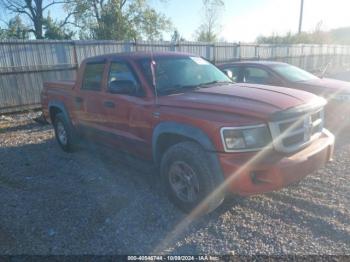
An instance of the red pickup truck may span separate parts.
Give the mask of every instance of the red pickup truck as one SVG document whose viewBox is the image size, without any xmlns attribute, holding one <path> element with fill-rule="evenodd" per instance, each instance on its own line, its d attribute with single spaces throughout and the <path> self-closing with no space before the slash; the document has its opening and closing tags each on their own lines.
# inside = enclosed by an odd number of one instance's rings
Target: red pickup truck
<svg viewBox="0 0 350 262">
<path fill-rule="evenodd" d="M 279 189 L 296 182 L 325 164 L 332 156 L 334 140 L 333 135 L 323 127 L 323 109 L 326 103 L 324 99 L 313 94 L 298 90 L 252 84 L 233 84 L 229 78 L 212 64 L 195 55 L 171 52 L 149 53 L 136 52 L 105 55 L 86 59 L 80 66 L 76 81 L 46 82 L 42 92 L 42 104 L 44 116 L 53 123 L 57 141 L 63 150 L 72 151 L 76 146 L 80 137 L 84 136 L 154 162 L 160 169 L 160 177 L 171 200 L 184 211 L 199 210 L 206 213 L 218 207 L 227 193 L 231 192 L 242 195 L 251 195 Z"/>
</svg>

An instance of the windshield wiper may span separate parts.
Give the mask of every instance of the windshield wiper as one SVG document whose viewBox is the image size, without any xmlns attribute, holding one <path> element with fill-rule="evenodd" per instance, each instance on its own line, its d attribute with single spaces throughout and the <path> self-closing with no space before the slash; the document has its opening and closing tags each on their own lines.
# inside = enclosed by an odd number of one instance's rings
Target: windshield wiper
<svg viewBox="0 0 350 262">
<path fill-rule="evenodd" d="M 167 94 L 181 92 L 187 89 L 193 89 L 206 88 L 213 84 L 220 84 L 233 83 L 230 81 L 218 81 L 217 80 L 213 81 L 204 83 L 201 83 L 197 85 L 179 85 L 179 84 L 167 87 L 167 88 L 160 89 L 157 91 L 161 94 Z"/>
<path fill-rule="evenodd" d="M 234 83 L 230 81 L 220 81 L 216 80 L 214 81 L 208 82 L 199 84 L 200 87 L 204 87 L 204 88 L 213 84 L 219 84 Z"/>
<path fill-rule="evenodd" d="M 195 89 L 200 87 L 197 85 L 174 85 L 172 86 L 158 90 L 159 93 L 164 94 L 174 93 L 183 91 L 187 89 Z"/>
</svg>

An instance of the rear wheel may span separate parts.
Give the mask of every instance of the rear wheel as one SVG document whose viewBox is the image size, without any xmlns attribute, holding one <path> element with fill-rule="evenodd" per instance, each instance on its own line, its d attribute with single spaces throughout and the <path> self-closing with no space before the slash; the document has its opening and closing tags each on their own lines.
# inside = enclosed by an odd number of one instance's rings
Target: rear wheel
<svg viewBox="0 0 350 262">
<path fill-rule="evenodd" d="M 63 150 L 67 152 L 72 152 L 76 149 L 77 143 L 77 139 L 74 133 L 73 128 L 68 122 L 65 117 L 62 113 L 58 113 L 55 117 L 54 122 L 54 128 L 56 139 L 58 143 Z"/>
<path fill-rule="evenodd" d="M 162 158 L 161 165 L 161 175 L 170 200 L 178 207 L 185 212 L 190 212 L 201 204 L 204 199 L 205 201 L 206 205 L 201 205 L 200 213 L 209 213 L 220 205 L 224 199 L 224 194 L 221 192 L 210 194 L 219 186 L 215 175 L 209 163 L 206 153 L 201 146 L 193 142 L 182 142 L 172 146 L 167 150 Z"/>
</svg>

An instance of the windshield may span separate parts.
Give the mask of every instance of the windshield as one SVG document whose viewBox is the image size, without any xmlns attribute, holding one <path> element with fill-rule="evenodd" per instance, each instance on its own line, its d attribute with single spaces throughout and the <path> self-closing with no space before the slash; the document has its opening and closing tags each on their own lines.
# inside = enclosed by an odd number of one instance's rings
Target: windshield
<svg viewBox="0 0 350 262">
<path fill-rule="evenodd" d="M 297 67 L 289 65 L 285 64 L 287 65 L 282 64 L 284 65 L 276 65 L 272 68 L 283 77 L 289 81 L 294 82 L 299 82 L 311 80 L 318 79 L 317 77 L 312 74 Z"/>
<path fill-rule="evenodd" d="M 163 95 L 171 93 L 182 92 L 197 88 L 206 87 L 211 84 L 218 83 L 230 83 L 232 82 L 226 75 L 213 65 L 200 57 L 180 57 L 176 58 L 172 57 L 163 57 L 161 58 L 156 58 L 156 68 L 155 72 L 157 91 L 158 95 Z M 140 65 L 150 84 L 152 83 L 151 62 L 149 58 L 145 60 L 141 60 Z"/>
</svg>

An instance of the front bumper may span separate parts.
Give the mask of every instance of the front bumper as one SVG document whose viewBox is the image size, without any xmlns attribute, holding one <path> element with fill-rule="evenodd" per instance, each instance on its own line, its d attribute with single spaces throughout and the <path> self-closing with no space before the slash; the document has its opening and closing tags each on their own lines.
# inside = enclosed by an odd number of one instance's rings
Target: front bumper
<svg viewBox="0 0 350 262">
<path fill-rule="evenodd" d="M 284 156 L 274 151 L 263 151 L 256 153 L 234 153 L 236 154 L 222 153 L 218 154 L 219 161 L 224 175 L 228 191 L 237 194 L 245 196 L 250 195 L 273 191 L 294 183 L 300 180 L 307 175 L 324 166 L 332 157 L 334 146 L 334 136 L 325 129 L 320 137 L 307 147 L 300 151 L 291 155 Z"/>
</svg>

